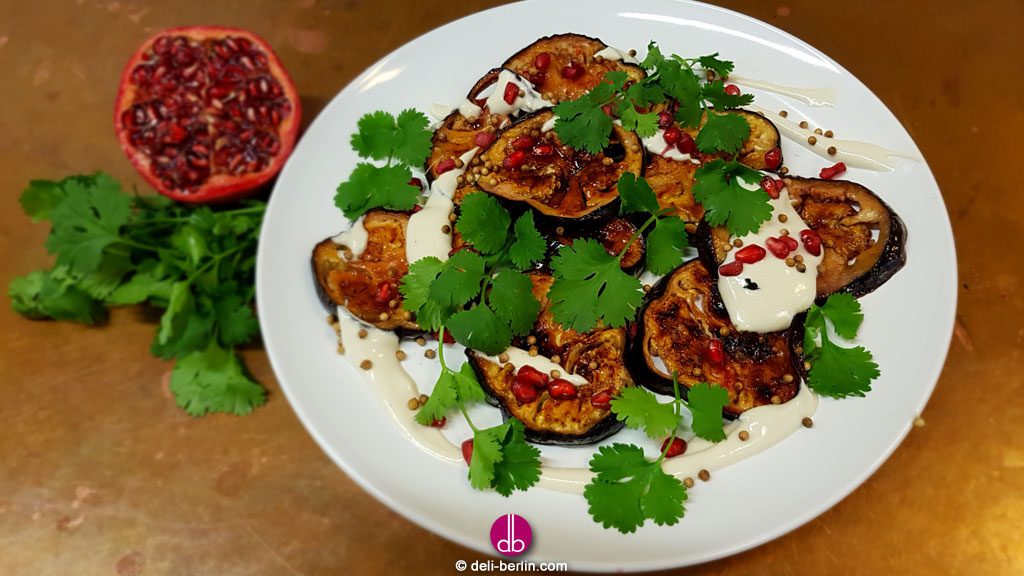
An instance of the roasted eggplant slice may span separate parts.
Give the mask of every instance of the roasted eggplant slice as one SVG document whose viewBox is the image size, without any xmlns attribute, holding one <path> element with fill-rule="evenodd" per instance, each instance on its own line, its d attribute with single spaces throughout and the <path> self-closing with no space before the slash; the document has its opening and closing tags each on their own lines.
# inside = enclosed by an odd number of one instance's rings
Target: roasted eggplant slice
<svg viewBox="0 0 1024 576">
<path fill-rule="evenodd" d="M 619 70 L 626 72 L 629 81 L 637 82 L 647 76 L 645 71 L 639 66 L 618 60 L 598 59 L 594 55 L 609 47 L 599 40 L 578 34 L 559 34 L 539 39 L 509 58 L 503 65 L 530 80 L 545 99 L 555 103 L 578 98 L 600 83 L 607 72 Z"/>
<path fill-rule="evenodd" d="M 799 389 L 801 360 L 792 352 L 802 339 L 802 315 L 788 331 L 763 334 L 737 331 L 732 324 L 718 294 L 715 278 L 698 258 L 689 261 L 661 280 L 648 294 L 639 318 L 638 330 L 630 349 L 630 368 L 639 383 L 658 393 L 673 395 L 672 374 L 676 373 L 684 391 L 698 382 L 712 382 L 728 390 L 730 403 L 723 409 L 726 417 L 734 417 L 751 408 L 762 405 L 783 403 L 795 397 Z"/>
<path fill-rule="evenodd" d="M 687 222 L 696 223 L 703 218 L 704 208 L 694 199 L 692 191 L 695 173 L 699 165 L 688 161 L 673 160 L 654 154 L 648 154 L 644 175 L 656 195 L 661 207 L 674 209 L 679 217 Z M 751 133 L 738 153 L 737 159 L 746 165 L 759 170 L 767 169 L 765 154 L 780 146 L 780 135 L 774 124 L 760 114 L 744 110 L 731 110 L 728 112 L 744 116 L 751 129 Z M 694 156 L 701 164 L 717 157 L 698 153 Z M 699 128 L 684 129 L 692 138 L 696 138 Z"/>
<path fill-rule="evenodd" d="M 636 134 L 615 125 L 609 146 L 601 153 L 595 154 L 575 150 L 561 143 L 553 130 L 543 131 L 544 124 L 553 118 L 553 112 L 546 110 L 532 114 L 501 132 L 498 139 L 480 155 L 485 167 L 489 162 L 493 169 L 489 178 L 482 177 L 476 182 L 483 190 L 510 200 L 525 202 L 546 216 L 565 220 L 592 219 L 609 214 L 618 197 L 617 184 L 619 177 L 626 172 L 641 174 L 644 154 Z"/>
<path fill-rule="evenodd" d="M 904 266 L 906 234 L 903 222 L 893 210 L 866 187 L 849 181 L 812 179 L 792 177 L 784 179 L 789 195 L 797 203 L 796 210 L 805 221 L 822 239 L 823 259 L 819 265 L 816 292 L 819 300 L 833 293 L 849 293 L 858 297 L 871 292 L 883 284 Z M 698 249 L 707 264 L 723 262 L 727 251 L 725 247 L 729 241 L 728 232 L 723 228 L 711 229 L 704 223 L 698 229 Z"/>
<path fill-rule="evenodd" d="M 368 235 L 365 249 L 358 257 L 350 258 L 351 250 L 347 247 L 337 243 L 334 238 L 328 238 L 315 245 L 312 255 L 312 268 L 321 300 L 332 311 L 338 306 L 342 306 L 359 319 L 382 329 L 399 329 L 418 330 L 418 326 L 401 306 L 402 300 L 398 287 L 408 268 L 405 252 L 405 237 L 409 213 L 382 210 L 370 210 L 361 221 Z"/>
<path fill-rule="evenodd" d="M 608 397 L 616 395 L 624 388 L 633 385 L 633 380 L 625 365 L 627 334 L 624 328 L 609 329 L 599 328 L 587 333 L 580 333 L 562 328 L 553 318 L 546 295 L 553 281 L 552 276 L 532 272 L 533 292 L 543 307 L 533 330 L 538 353 L 553 359 L 557 357 L 566 374 L 575 374 L 586 379 L 587 383 L 579 386 L 577 396 L 571 399 L 555 399 L 546 389 L 533 401 L 521 404 L 512 390 L 518 368 L 510 363 L 501 364 L 475 351 L 469 350 L 467 355 L 484 389 L 500 406 L 505 416 L 523 421 L 528 441 L 545 444 L 588 444 L 599 441 L 619 430 L 623 426 L 610 411 L 607 403 L 593 402 L 594 397 L 606 392 Z"/>
<path fill-rule="evenodd" d="M 549 253 L 553 254 L 562 246 L 570 244 L 577 238 L 592 237 L 602 244 L 608 254 L 617 256 L 637 232 L 637 227 L 625 217 L 615 217 L 597 226 L 580 227 L 564 226 L 546 227 L 542 232 L 548 240 Z M 621 269 L 634 272 L 643 261 L 646 247 L 644 237 L 640 236 L 629 247 L 620 262 Z"/>
</svg>

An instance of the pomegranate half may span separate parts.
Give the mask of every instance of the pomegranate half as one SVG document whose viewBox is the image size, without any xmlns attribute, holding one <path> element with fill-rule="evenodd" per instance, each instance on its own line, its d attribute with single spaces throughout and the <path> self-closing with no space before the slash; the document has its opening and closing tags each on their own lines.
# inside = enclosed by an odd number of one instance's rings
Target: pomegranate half
<svg viewBox="0 0 1024 576">
<path fill-rule="evenodd" d="M 122 75 L 115 108 L 115 127 L 122 148 L 136 169 L 157 191 L 175 200 L 188 203 L 226 202 L 251 194 L 279 171 L 295 145 L 301 114 L 300 101 L 292 81 L 268 43 L 249 31 L 229 27 L 179 27 L 162 31 L 143 43 L 128 63 Z"/>
</svg>

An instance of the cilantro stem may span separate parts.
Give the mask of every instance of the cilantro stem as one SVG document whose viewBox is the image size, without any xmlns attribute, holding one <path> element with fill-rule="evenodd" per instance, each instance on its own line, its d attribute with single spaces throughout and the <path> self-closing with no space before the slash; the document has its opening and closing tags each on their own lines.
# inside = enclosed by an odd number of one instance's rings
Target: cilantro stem
<svg viewBox="0 0 1024 576">
<path fill-rule="evenodd" d="M 438 358 L 441 366 L 442 372 L 454 372 L 446 366 L 444 356 L 444 339 L 445 329 L 444 325 L 440 325 L 438 332 Z M 467 423 L 473 431 L 475 433 L 479 431 L 472 421 L 463 402 L 459 399 L 457 400 L 457 404 Z"/>
<path fill-rule="evenodd" d="M 624 246 L 616 257 L 617 260 L 620 261 L 634 242 L 643 234 L 643 232 L 661 216 L 667 213 L 668 209 L 662 209 L 650 216 L 639 229 L 631 235 L 625 246 Z"/>
<path fill-rule="evenodd" d="M 681 395 L 678 380 L 677 373 L 673 370 L 673 390 L 675 398 L 673 405 L 673 409 L 678 417 L 680 409 Z M 678 423 L 667 442 L 666 441 L 658 459 L 654 463 L 659 464 L 665 459 L 667 452 L 671 447 L 678 434 Z"/>
<path fill-rule="evenodd" d="M 192 284 L 196 278 L 210 269 L 210 267 L 220 262 L 219 261 L 228 256 L 241 251 L 249 247 L 249 244 L 243 244 L 221 253 L 214 255 L 209 261 L 189 275 L 185 280 L 186 285 Z"/>
</svg>

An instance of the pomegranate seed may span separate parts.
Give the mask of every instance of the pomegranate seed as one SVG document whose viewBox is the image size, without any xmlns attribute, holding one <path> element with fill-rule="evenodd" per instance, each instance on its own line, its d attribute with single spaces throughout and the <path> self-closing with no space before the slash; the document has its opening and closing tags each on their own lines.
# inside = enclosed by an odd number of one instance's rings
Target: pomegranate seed
<svg viewBox="0 0 1024 576">
<path fill-rule="evenodd" d="M 516 381 L 511 386 L 511 390 L 517 401 L 521 404 L 527 404 L 536 401 L 540 395 L 540 390 L 533 386 Z"/>
<path fill-rule="evenodd" d="M 781 149 L 777 148 L 774 148 L 765 153 L 764 157 L 767 168 L 771 170 L 777 170 L 781 166 L 782 160 L 782 156 Z"/>
<path fill-rule="evenodd" d="M 553 154 L 554 150 L 553 146 L 546 144 L 542 144 L 534 147 L 532 153 L 536 156 L 549 156 Z"/>
<path fill-rule="evenodd" d="M 474 137 L 474 144 L 482 148 L 486 148 L 492 144 L 496 138 L 496 133 L 486 131 L 482 131 L 477 133 Z"/>
<path fill-rule="evenodd" d="M 741 92 L 738 86 L 734 84 L 729 84 L 724 87 L 724 91 L 727 95 L 734 96 L 738 96 Z"/>
<path fill-rule="evenodd" d="M 682 136 L 682 131 L 678 127 L 672 126 L 664 131 L 663 138 L 666 143 L 670 146 L 676 145 L 680 140 Z"/>
<path fill-rule="evenodd" d="M 595 407 L 601 409 L 606 409 L 610 407 L 610 403 L 612 399 L 611 394 L 606 391 L 602 391 L 595 394 L 591 397 L 591 404 Z"/>
<path fill-rule="evenodd" d="M 551 60 L 551 54 L 547 52 L 541 52 L 535 57 L 534 64 L 535 68 L 539 70 L 545 70 L 549 67 Z"/>
<path fill-rule="evenodd" d="M 423 208 L 423 206 L 417 204 L 413 206 L 412 211 L 414 214 L 420 212 Z"/>
<path fill-rule="evenodd" d="M 839 162 L 830 167 L 824 168 L 819 172 L 819 177 L 823 179 L 831 179 L 840 174 L 844 173 L 847 169 L 846 165 L 842 162 Z"/>
<path fill-rule="evenodd" d="M 414 177 L 409 180 L 408 185 L 416 187 L 421 189 L 423 188 L 423 184 L 421 180 L 417 177 Z"/>
<path fill-rule="evenodd" d="M 779 239 L 786 244 L 791 252 L 797 249 L 799 245 L 796 239 L 791 236 L 781 236 Z"/>
<path fill-rule="evenodd" d="M 438 163 L 435 168 L 435 173 L 439 175 L 443 174 L 455 168 L 457 164 L 453 158 L 448 158 Z"/>
<path fill-rule="evenodd" d="M 722 276 L 737 276 L 742 272 L 743 268 L 743 263 L 735 260 L 727 264 L 724 264 L 719 267 L 719 274 Z"/>
<path fill-rule="evenodd" d="M 819 256 L 821 253 L 821 237 L 813 230 L 809 229 L 805 229 L 800 232 L 800 237 L 807 251 L 814 256 Z"/>
<path fill-rule="evenodd" d="M 533 87 L 539 88 L 543 86 L 546 80 L 546 72 L 542 71 L 538 71 L 528 75 L 530 82 L 535 86 Z"/>
<path fill-rule="evenodd" d="M 774 237 L 770 237 L 765 241 L 765 245 L 768 250 L 779 259 L 785 259 L 791 251 L 788 244 L 780 239 Z"/>
<path fill-rule="evenodd" d="M 473 451 L 473 438 L 464 440 L 461 444 L 461 451 L 465 462 L 466 462 L 468 466 L 471 462 Z"/>
<path fill-rule="evenodd" d="M 672 114 L 666 111 L 664 111 L 659 113 L 658 122 L 658 126 L 663 129 L 665 129 L 672 125 L 674 121 Z"/>
<path fill-rule="evenodd" d="M 669 439 L 666 439 L 663 443 L 661 447 L 662 452 L 664 452 L 666 458 L 672 458 L 684 454 L 688 448 L 686 441 L 678 437 L 673 439 L 671 444 L 666 451 L 666 447 L 669 443 Z"/>
<path fill-rule="evenodd" d="M 760 185 L 765 191 L 772 199 L 778 199 L 780 194 L 780 189 L 776 185 L 777 181 L 770 176 L 766 176 L 761 180 Z"/>
<path fill-rule="evenodd" d="M 396 296 L 393 285 L 390 282 L 384 281 L 379 284 L 377 293 L 374 299 L 379 303 L 386 304 Z"/>
<path fill-rule="evenodd" d="M 682 153 L 687 154 L 691 156 L 697 152 L 697 148 L 693 138 L 689 133 L 683 132 L 677 145 L 677 149 Z"/>
<path fill-rule="evenodd" d="M 507 169 L 513 169 L 518 168 L 524 164 L 526 160 L 526 153 L 522 150 L 516 150 L 507 156 L 503 161 L 503 166 Z"/>
<path fill-rule="evenodd" d="M 614 116 L 613 115 L 613 111 L 612 108 L 610 104 L 606 104 L 601 107 L 604 114 L 610 117 Z"/>
<path fill-rule="evenodd" d="M 549 383 L 548 388 L 550 394 L 552 398 L 560 400 L 575 399 L 578 395 L 578 388 L 567 380 L 559 378 Z"/>
<path fill-rule="evenodd" d="M 534 388 L 542 388 L 546 386 L 549 379 L 548 375 L 529 365 L 523 365 L 518 369 L 516 376 L 516 382 Z"/>
<path fill-rule="evenodd" d="M 530 136 L 524 135 L 516 138 L 512 141 L 511 145 L 514 150 L 526 150 L 532 148 L 536 142 L 534 138 Z"/>
<path fill-rule="evenodd" d="M 561 73 L 564 78 L 571 80 L 577 79 L 584 74 L 585 70 L 578 62 L 570 62 L 570 65 L 564 66 Z"/>
<path fill-rule="evenodd" d="M 507 104 L 511 105 L 515 102 L 519 95 L 519 88 L 516 84 L 512 82 L 508 82 L 504 88 L 503 99 Z"/>
<path fill-rule="evenodd" d="M 433 420 L 429 426 L 437 428 L 442 428 L 446 425 L 447 419 L 446 417 L 441 417 L 443 418 Z"/>
<path fill-rule="evenodd" d="M 735 256 L 735 260 L 746 264 L 752 264 L 758 262 L 763 259 L 766 254 L 766 250 L 762 247 L 755 244 L 751 244 L 736 252 Z"/>
<path fill-rule="evenodd" d="M 721 341 L 717 339 L 714 339 L 709 342 L 707 353 L 707 357 L 713 364 L 720 365 L 724 362 L 724 352 Z"/>
</svg>

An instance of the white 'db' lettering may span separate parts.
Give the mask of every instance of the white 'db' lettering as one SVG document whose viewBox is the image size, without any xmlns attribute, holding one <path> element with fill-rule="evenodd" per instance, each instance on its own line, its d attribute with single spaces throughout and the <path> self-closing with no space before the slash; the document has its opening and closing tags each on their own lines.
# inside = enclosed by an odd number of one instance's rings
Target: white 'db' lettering
<svg viewBox="0 0 1024 576">
<path fill-rule="evenodd" d="M 506 538 L 500 539 L 497 543 L 497 550 L 502 553 L 509 554 L 516 554 L 521 553 L 525 550 L 526 544 L 523 539 L 515 538 L 514 515 L 509 513 L 506 517 Z"/>
</svg>

